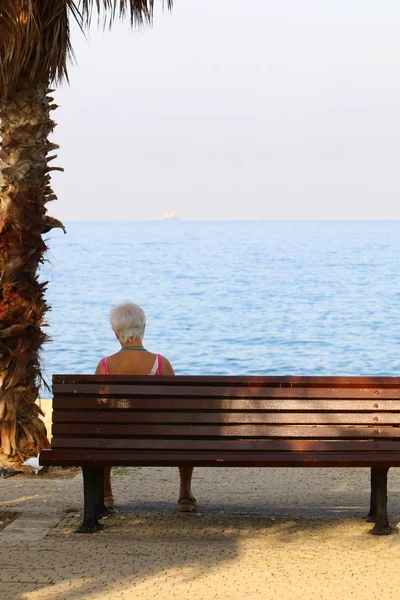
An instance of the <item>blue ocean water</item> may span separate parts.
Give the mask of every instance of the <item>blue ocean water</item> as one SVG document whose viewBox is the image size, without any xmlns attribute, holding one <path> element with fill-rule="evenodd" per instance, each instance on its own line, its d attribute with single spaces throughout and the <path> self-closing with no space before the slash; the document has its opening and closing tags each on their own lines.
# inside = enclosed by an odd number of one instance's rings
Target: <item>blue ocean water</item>
<svg viewBox="0 0 400 600">
<path fill-rule="evenodd" d="M 164 222 L 76 222 L 67 224 L 68 236 L 56 231 L 50 236 L 48 259 L 42 270 L 42 279 L 49 280 L 47 298 L 52 310 L 48 316 L 50 340 L 43 352 L 43 366 L 48 382 L 54 373 L 92 373 L 101 357 L 116 351 L 118 346 L 108 322 L 109 307 L 128 298 L 142 306 L 147 314 L 146 348 L 167 355 L 178 374 L 400 375 L 400 311 L 400 221 L 295 221 L 191 222 Z"/>
</svg>

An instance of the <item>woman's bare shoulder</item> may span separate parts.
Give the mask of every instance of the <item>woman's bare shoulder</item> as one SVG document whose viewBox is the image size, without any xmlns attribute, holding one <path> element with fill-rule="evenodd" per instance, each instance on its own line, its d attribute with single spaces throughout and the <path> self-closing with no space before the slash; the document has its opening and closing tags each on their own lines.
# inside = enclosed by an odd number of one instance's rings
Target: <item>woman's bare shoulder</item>
<svg viewBox="0 0 400 600">
<path fill-rule="evenodd" d="M 162 369 L 163 375 L 175 375 L 174 369 L 173 368 L 170 362 L 166 357 L 162 356 Z"/>
<path fill-rule="evenodd" d="M 103 361 L 103 359 L 101 359 L 98 364 L 95 371 L 95 374 L 104 374 Z"/>
<path fill-rule="evenodd" d="M 103 374 L 105 373 L 104 368 L 104 363 L 103 365 L 104 358 L 107 360 L 107 364 L 110 359 L 111 359 L 111 361 L 120 354 L 120 351 L 106 357 L 104 357 L 100 360 L 96 368 L 95 373 L 96 374 Z"/>
</svg>

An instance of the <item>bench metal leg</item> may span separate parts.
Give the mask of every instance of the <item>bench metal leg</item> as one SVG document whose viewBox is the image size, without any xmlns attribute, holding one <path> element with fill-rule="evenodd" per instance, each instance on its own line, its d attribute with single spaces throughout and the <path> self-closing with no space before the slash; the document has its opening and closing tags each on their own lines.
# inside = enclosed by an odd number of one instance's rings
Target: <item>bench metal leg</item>
<svg viewBox="0 0 400 600">
<path fill-rule="evenodd" d="M 100 506 L 98 498 L 99 482 L 100 477 L 98 472 L 103 470 L 100 468 L 86 467 L 82 467 L 84 486 L 84 516 L 83 521 L 80 527 L 77 531 L 77 533 L 93 533 L 102 529 L 104 527 L 98 523 L 98 511 Z"/>
<path fill-rule="evenodd" d="M 367 522 L 374 522 L 375 524 L 376 518 L 376 501 L 377 479 L 377 468 L 371 468 L 370 480 L 371 484 L 370 507 L 369 512 L 367 516 Z"/>
<path fill-rule="evenodd" d="M 107 510 L 104 504 L 104 468 L 96 468 L 96 517 L 101 518 L 111 514 L 111 511 Z"/>
<path fill-rule="evenodd" d="M 387 480 L 388 468 L 377 468 L 371 470 L 375 472 L 372 477 L 371 481 L 373 482 L 374 490 L 374 498 L 376 513 L 375 526 L 371 532 L 374 535 L 389 535 L 392 531 L 389 525 L 387 514 Z"/>
</svg>

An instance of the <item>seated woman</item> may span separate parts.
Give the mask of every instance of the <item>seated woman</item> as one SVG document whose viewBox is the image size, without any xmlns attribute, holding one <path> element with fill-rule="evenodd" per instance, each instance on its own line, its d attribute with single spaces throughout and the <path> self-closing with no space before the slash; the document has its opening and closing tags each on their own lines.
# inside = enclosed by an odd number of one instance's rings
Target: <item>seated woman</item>
<svg viewBox="0 0 400 600">
<path fill-rule="evenodd" d="M 142 344 L 146 322 L 145 312 L 136 304 L 127 302 L 114 307 L 110 312 L 110 321 L 112 329 L 121 345 L 121 350 L 99 362 L 95 374 L 107 374 L 124 375 L 128 374 L 139 375 L 174 375 L 174 371 L 168 359 L 158 354 L 154 354 L 146 350 Z M 191 492 L 191 483 L 193 467 L 179 467 L 180 480 L 179 509 L 184 512 L 192 512 L 197 510 L 196 501 Z M 105 468 L 105 496 L 104 500 L 106 508 L 114 508 L 114 503 L 110 478 L 111 468 Z"/>
</svg>

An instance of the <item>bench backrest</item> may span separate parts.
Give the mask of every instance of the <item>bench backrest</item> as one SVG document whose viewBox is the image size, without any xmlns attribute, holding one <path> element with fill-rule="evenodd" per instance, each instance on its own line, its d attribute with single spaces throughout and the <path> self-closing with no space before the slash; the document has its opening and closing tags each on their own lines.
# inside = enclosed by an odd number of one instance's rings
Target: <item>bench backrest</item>
<svg viewBox="0 0 400 600">
<path fill-rule="evenodd" d="M 125 376 L 55 375 L 53 379 L 53 449 L 72 449 L 86 451 L 163 452 L 181 453 L 202 452 L 214 453 L 217 461 L 219 453 L 242 451 L 252 453 L 278 452 L 345 453 L 393 453 L 400 453 L 400 378 L 318 377 L 243 377 L 181 376 L 171 377 Z"/>
</svg>

